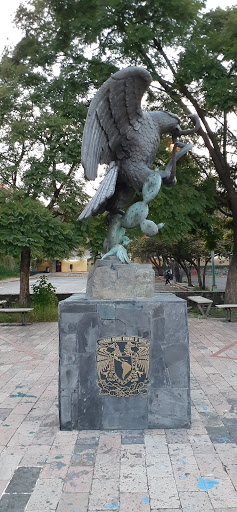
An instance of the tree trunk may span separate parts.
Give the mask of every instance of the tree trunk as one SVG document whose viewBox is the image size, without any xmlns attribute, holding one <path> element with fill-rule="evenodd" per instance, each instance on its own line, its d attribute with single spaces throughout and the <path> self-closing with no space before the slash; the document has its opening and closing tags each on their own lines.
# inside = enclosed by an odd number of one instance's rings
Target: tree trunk
<svg viewBox="0 0 237 512">
<path fill-rule="evenodd" d="M 193 287 L 192 281 L 191 268 L 192 267 L 187 267 L 187 271 L 186 273 L 188 281 L 188 286 Z"/>
<path fill-rule="evenodd" d="M 189 266 L 184 262 L 180 260 L 178 262 L 183 269 L 187 277 L 188 282 L 188 286 L 193 287 L 192 280 L 191 271 L 191 267 Z"/>
<path fill-rule="evenodd" d="M 158 275 L 160 275 L 160 263 L 158 259 L 158 262 L 156 258 L 151 256 L 149 259 L 152 264 L 153 265 L 154 265 L 158 272 Z"/>
<path fill-rule="evenodd" d="M 234 249 L 230 264 L 228 273 L 227 278 L 225 293 L 225 304 L 237 304 L 237 195 L 231 197 L 231 202 L 233 217 L 234 241 Z"/>
<path fill-rule="evenodd" d="M 196 269 L 198 280 L 198 285 L 200 289 L 203 289 L 203 284 L 201 275 L 200 258 L 197 259 L 197 264 L 194 264 L 194 268 Z"/>
<path fill-rule="evenodd" d="M 177 261 L 175 260 L 174 259 L 173 268 L 174 277 L 177 283 L 178 282 L 182 282 L 181 278 L 179 265 Z"/>
<path fill-rule="evenodd" d="M 20 305 L 25 306 L 27 306 L 29 302 L 30 296 L 29 286 L 30 266 L 30 250 L 27 246 L 22 250 L 21 254 L 20 273 L 20 290 L 19 301 Z"/>
<path fill-rule="evenodd" d="M 203 290 L 205 290 L 206 284 L 206 272 L 207 264 L 209 260 L 206 260 L 203 268 Z"/>
<path fill-rule="evenodd" d="M 230 264 L 228 273 L 227 278 L 225 293 L 225 303 L 228 304 L 237 304 L 237 247 L 233 254 Z"/>
</svg>

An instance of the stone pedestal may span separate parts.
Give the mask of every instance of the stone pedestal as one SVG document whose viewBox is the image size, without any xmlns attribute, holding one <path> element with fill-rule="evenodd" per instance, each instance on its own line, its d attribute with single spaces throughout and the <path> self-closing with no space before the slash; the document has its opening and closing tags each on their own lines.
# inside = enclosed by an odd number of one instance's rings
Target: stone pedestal
<svg viewBox="0 0 237 512">
<path fill-rule="evenodd" d="M 93 268 L 90 272 L 88 276 L 86 295 L 87 298 L 98 299 L 110 299 L 114 300 L 119 299 L 135 299 L 138 297 L 153 297 L 155 293 L 155 274 L 151 264 L 140 264 L 136 263 L 124 264 L 114 256 L 110 256 L 103 260 L 97 260 Z"/>
<path fill-rule="evenodd" d="M 81 429 L 115 429 L 172 428 L 190 427 L 189 355 L 186 302 L 169 293 L 161 293 L 149 298 L 140 298 L 123 300 L 91 299 L 82 294 L 74 295 L 60 303 L 59 327 L 60 339 L 60 371 L 59 390 L 60 424 L 62 430 Z"/>
</svg>

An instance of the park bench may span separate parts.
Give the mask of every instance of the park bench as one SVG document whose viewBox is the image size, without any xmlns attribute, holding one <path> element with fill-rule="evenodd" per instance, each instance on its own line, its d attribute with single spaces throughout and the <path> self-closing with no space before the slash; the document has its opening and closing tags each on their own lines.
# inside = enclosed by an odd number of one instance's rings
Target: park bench
<svg viewBox="0 0 237 512">
<path fill-rule="evenodd" d="M 16 313 L 21 314 L 21 317 L 22 325 L 26 325 L 26 314 L 34 309 L 35 308 L 4 308 L 0 309 L 0 314 L 9 314 Z"/>
<path fill-rule="evenodd" d="M 231 321 L 231 313 L 232 309 L 236 309 L 237 308 L 237 304 L 223 304 L 219 305 L 216 305 L 217 308 L 222 309 L 226 309 L 227 313 L 227 319 L 230 323 Z"/>
<path fill-rule="evenodd" d="M 202 296 L 189 296 L 187 297 L 189 301 L 195 303 L 197 306 L 200 312 L 203 316 L 207 316 L 209 313 L 213 301 Z M 206 311 L 204 311 L 204 309 L 206 306 Z"/>
</svg>

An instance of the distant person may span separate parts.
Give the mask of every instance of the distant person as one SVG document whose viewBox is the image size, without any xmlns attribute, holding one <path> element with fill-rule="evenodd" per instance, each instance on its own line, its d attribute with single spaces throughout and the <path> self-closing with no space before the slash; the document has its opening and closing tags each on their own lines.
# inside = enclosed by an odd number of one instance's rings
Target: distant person
<svg viewBox="0 0 237 512">
<path fill-rule="evenodd" d="M 165 273 L 165 278 L 166 280 L 165 285 L 171 284 L 170 282 L 171 276 L 169 271 L 168 269 Z"/>
</svg>

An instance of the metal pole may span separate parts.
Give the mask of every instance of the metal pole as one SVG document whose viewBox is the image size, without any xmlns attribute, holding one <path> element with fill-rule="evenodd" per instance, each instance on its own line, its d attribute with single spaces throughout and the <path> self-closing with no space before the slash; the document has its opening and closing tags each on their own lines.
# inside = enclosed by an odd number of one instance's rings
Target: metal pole
<svg viewBox="0 0 237 512">
<path fill-rule="evenodd" d="M 215 282 L 215 268 L 214 255 L 214 251 L 211 251 L 211 255 L 212 267 L 212 291 L 216 291 L 218 289 Z"/>
</svg>

